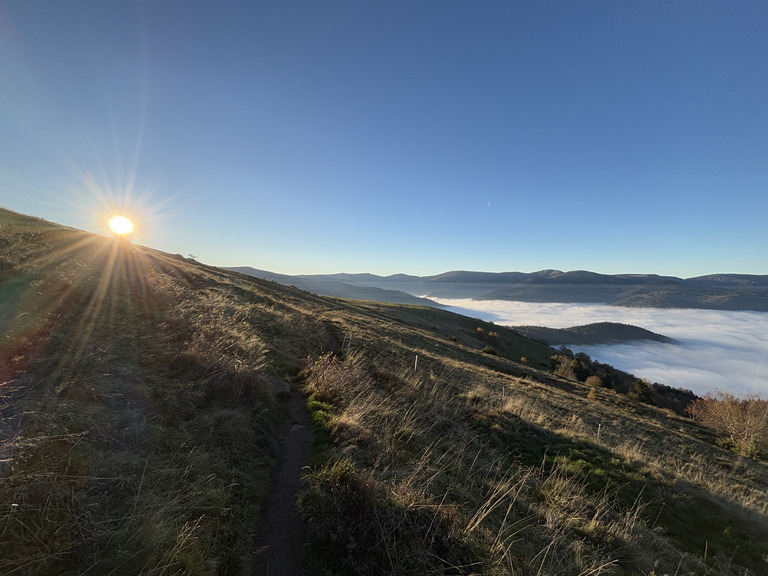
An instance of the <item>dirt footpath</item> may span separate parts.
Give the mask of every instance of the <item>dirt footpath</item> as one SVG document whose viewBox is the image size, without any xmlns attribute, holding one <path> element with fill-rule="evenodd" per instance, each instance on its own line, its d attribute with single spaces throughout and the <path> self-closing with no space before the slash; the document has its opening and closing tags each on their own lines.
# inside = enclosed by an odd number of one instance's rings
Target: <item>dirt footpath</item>
<svg viewBox="0 0 768 576">
<path fill-rule="evenodd" d="M 312 440 L 312 428 L 305 405 L 305 399 L 296 383 L 292 383 L 286 403 L 291 418 L 281 424 L 279 431 L 281 439 L 280 457 L 271 493 L 267 497 L 261 523 L 255 538 L 256 551 L 254 559 L 252 576 L 300 576 L 305 574 L 303 567 L 305 536 L 302 520 L 295 508 L 296 498 L 299 488 L 302 468 L 310 463 Z"/>
</svg>

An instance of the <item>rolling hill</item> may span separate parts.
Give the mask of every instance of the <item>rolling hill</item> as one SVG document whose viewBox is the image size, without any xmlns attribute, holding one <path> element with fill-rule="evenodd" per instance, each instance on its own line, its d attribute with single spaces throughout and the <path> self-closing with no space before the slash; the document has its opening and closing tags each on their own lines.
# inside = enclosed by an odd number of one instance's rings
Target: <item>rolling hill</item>
<svg viewBox="0 0 768 576">
<path fill-rule="evenodd" d="M 420 298 L 399 290 L 376 287 L 365 282 L 374 275 L 348 275 L 344 274 L 323 276 L 294 276 L 278 274 L 249 267 L 230 267 L 229 270 L 272 281 L 288 286 L 293 286 L 312 293 L 329 296 L 335 296 L 362 300 L 421 305 L 440 307 L 437 303 L 425 298 Z"/>
<path fill-rule="evenodd" d="M 634 307 L 685 308 L 768 311 L 768 275 L 717 274 L 686 279 L 648 274 L 630 274 L 606 275 L 585 271 L 542 270 L 534 273 L 509 272 L 499 273 L 456 271 L 425 277 L 398 275 L 383 277 L 370 274 L 344 274 L 280 277 L 275 280 L 288 285 L 311 281 L 311 291 L 323 294 L 361 298 L 353 292 L 362 288 L 390 290 L 425 298 L 504 300 L 535 302 L 558 302 L 603 303 L 618 306 Z M 334 287 L 333 293 L 324 291 L 323 284 L 330 281 L 343 283 Z M 390 301 L 385 293 L 371 293 L 371 299 Z M 406 302 L 401 293 L 399 302 Z"/>
<path fill-rule="evenodd" d="M 518 326 L 512 327 L 518 332 L 532 339 L 541 341 L 549 345 L 584 345 L 638 341 L 647 340 L 665 343 L 674 343 L 673 339 L 636 326 L 618 323 L 606 322 L 599 322 L 586 325 L 560 329 L 537 326 Z"/>
<path fill-rule="evenodd" d="M 436 308 L 328 297 L 2 210 L 0 214 L 0 562 L 1 574 L 280 574 L 264 547 L 254 547 L 253 535 L 271 529 L 264 505 L 282 488 L 275 471 L 290 454 L 281 430 L 303 428 L 292 401 L 299 397 L 315 432 L 311 455 L 304 464 L 296 508 L 307 531 L 297 536 L 306 574 L 602 575 L 693 574 L 758 575 L 768 573 L 768 469 L 764 461 L 745 459 L 717 444 L 716 435 L 689 419 L 654 405 L 653 394 L 640 402 L 610 386 L 594 387 L 553 371 L 553 349 L 507 329 Z"/>
</svg>

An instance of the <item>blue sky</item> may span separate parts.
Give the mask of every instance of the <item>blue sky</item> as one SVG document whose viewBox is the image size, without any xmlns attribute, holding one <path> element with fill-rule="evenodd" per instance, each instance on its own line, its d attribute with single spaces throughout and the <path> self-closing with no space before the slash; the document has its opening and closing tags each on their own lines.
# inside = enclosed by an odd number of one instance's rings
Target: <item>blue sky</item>
<svg viewBox="0 0 768 576">
<path fill-rule="evenodd" d="M 135 242 L 221 266 L 246 265 L 288 274 L 350 272 L 433 274 L 455 269 L 487 270 L 587 269 L 605 273 L 662 273 L 686 277 L 717 272 L 768 274 L 768 3 L 761 1 L 411 1 L 196 2 L 192 1 L 0 1 L 0 206 L 104 234 L 107 215 L 118 208 L 137 220 Z"/>
</svg>

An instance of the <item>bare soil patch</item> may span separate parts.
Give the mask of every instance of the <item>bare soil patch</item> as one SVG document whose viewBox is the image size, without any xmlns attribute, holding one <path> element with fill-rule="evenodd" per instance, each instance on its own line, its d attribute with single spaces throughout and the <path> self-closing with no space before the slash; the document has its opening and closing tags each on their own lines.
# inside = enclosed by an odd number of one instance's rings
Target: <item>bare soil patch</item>
<svg viewBox="0 0 768 576">
<path fill-rule="evenodd" d="M 296 382 L 292 383 L 286 401 L 286 406 L 289 412 L 289 419 L 281 423 L 279 430 L 281 442 L 279 462 L 274 477 L 274 485 L 266 500 L 261 523 L 255 536 L 255 555 L 252 576 L 298 576 L 305 574 L 303 561 L 306 538 L 302 519 L 296 509 L 296 498 L 299 490 L 302 467 L 309 465 L 313 437 L 311 425 L 305 404 L 305 399 Z"/>
</svg>

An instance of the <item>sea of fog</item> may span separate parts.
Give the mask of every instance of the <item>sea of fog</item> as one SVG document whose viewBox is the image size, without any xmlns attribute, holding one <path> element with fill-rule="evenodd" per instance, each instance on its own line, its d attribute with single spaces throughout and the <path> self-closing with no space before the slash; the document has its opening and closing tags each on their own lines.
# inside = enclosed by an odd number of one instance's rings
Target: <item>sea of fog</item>
<svg viewBox="0 0 768 576">
<path fill-rule="evenodd" d="M 456 312 L 507 326 L 534 325 L 562 328 L 604 321 L 635 325 L 675 339 L 676 345 L 641 340 L 630 343 L 581 346 L 568 346 L 574 351 L 587 353 L 595 360 L 609 364 L 643 378 L 675 387 L 689 389 L 700 395 L 718 388 L 740 394 L 753 393 L 768 395 L 768 312 L 685 309 L 630 308 L 605 305 L 569 303 L 536 303 L 494 300 L 488 301 L 465 299 L 438 299 L 439 303 Z"/>
</svg>

